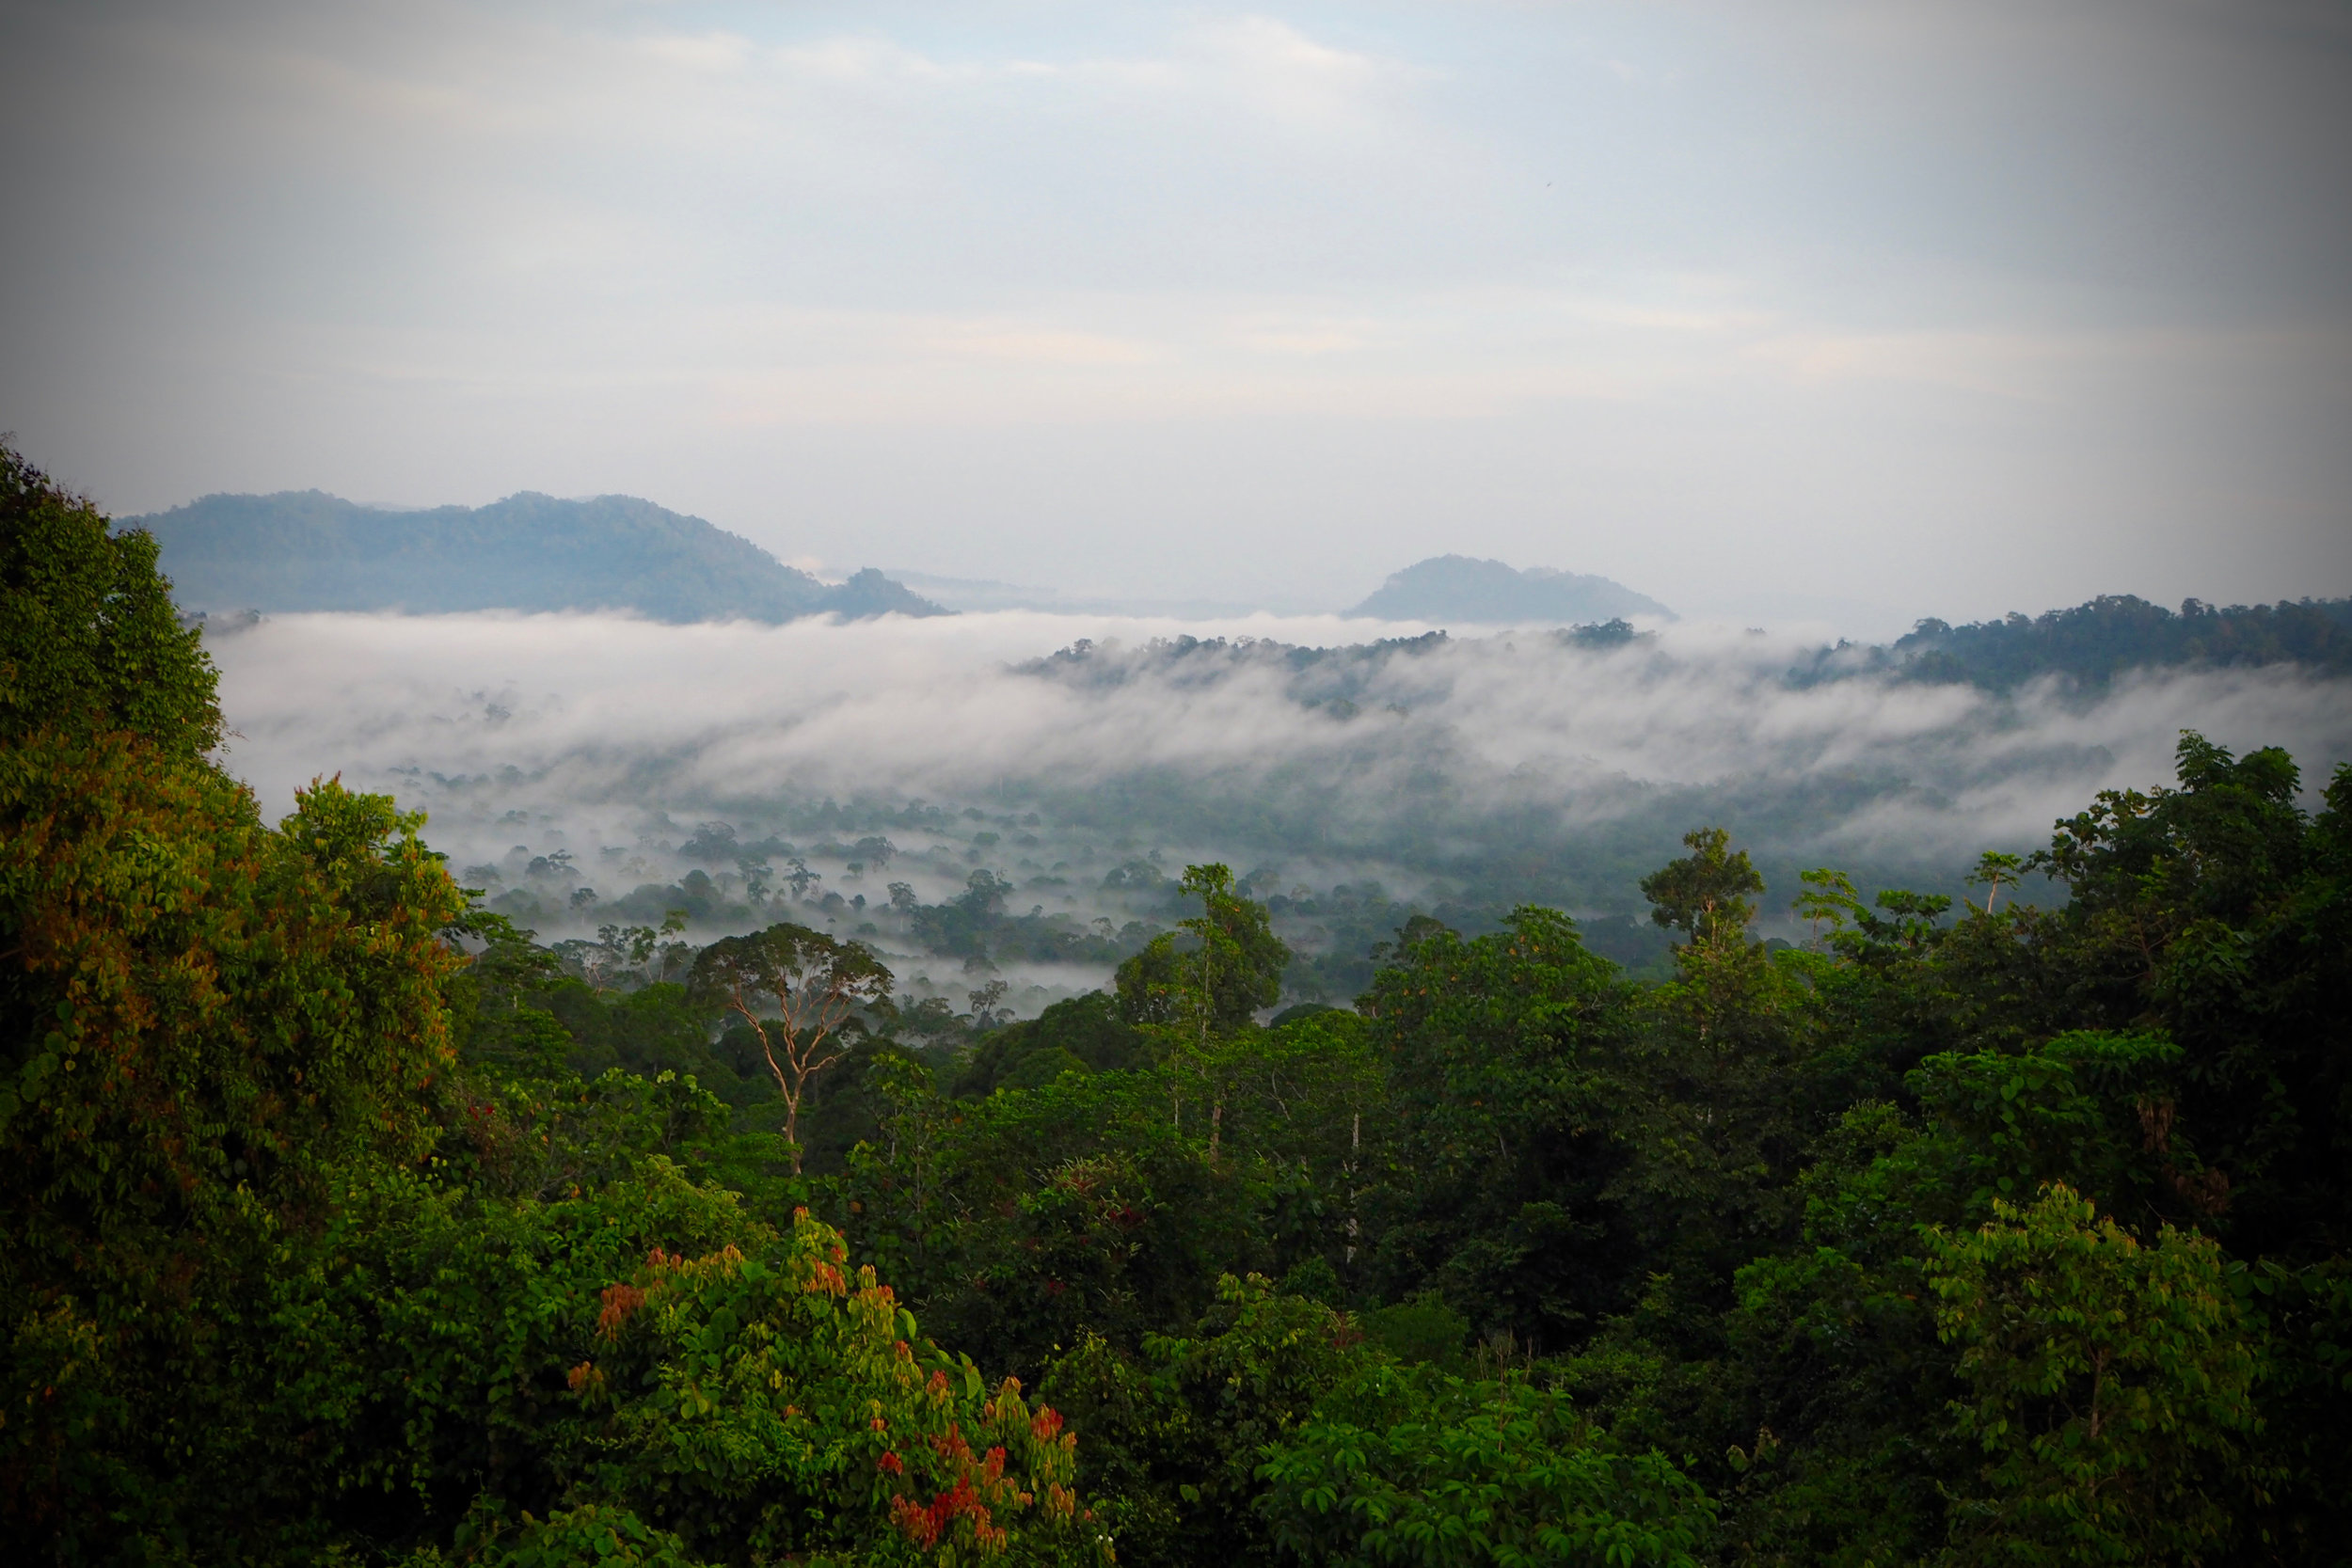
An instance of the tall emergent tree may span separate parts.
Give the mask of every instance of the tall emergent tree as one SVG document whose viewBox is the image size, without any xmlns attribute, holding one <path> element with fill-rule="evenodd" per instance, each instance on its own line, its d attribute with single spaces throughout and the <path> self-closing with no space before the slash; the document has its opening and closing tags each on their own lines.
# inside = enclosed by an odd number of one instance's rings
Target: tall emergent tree
<svg viewBox="0 0 2352 1568">
<path fill-rule="evenodd" d="M 1692 944 L 1709 944 L 1740 938 L 1754 918 L 1756 910 L 1749 896 L 1764 892 L 1764 884 L 1744 850 L 1732 851 L 1727 830 L 1714 827 L 1693 830 L 1682 841 L 1693 852 L 1642 879 L 1640 890 L 1653 904 L 1652 918 L 1658 926 L 1683 931 Z"/>
<path fill-rule="evenodd" d="M 786 1107 L 785 1134 L 791 1144 L 794 1173 L 801 1171 L 802 1148 L 797 1131 L 800 1111 L 811 1079 L 839 1062 L 847 1051 L 840 1030 L 857 1010 L 888 997 L 893 975 L 868 949 L 794 924 L 782 922 L 763 931 L 723 940 L 703 950 L 695 962 L 689 984 L 689 996 L 739 1017 L 752 1031 L 778 1085 Z"/>
<path fill-rule="evenodd" d="M 1214 863 L 1187 865 L 1179 891 L 1202 899 L 1202 913 L 1178 923 L 1189 940 L 1171 931 L 1155 939 L 1119 969 L 1116 980 L 1121 1014 L 1132 1023 L 1181 1024 L 1193 1034 L 1195 1048 L 1204 1048 L 1211 1036 L 1232 1033 L 1279 998 L 1282 969 L 1290 962 L 1290 950 L 1272 931 L 1265 907 L 1242 895 L 1228 865 Z"/>
</svg>

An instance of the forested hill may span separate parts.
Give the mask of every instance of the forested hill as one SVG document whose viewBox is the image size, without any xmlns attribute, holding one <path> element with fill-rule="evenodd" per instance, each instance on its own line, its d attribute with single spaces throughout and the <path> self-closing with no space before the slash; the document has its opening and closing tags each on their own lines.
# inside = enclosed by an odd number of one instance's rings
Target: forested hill
<svg viewBox="0 0 2352 1568">
<path fill-rule="evenodd" d="M 779 622 L 808 615 L 943 614 L 945 610 L 870 568 L 835 586 L 783 563 L 746 538 L 625 495 L 569 500 L 526 491 L 480 508 L 452 506 L 410 513 L 365 506 L 317 491 L 215 496 L 158 515 L 126 520 L 158 539 L 163 565 L 183 608 L 218 611 L 398 610 L 412 611 L 621 610 L 669 622 L 735 619 Z"/>
<path fill-rule="evenodd" d="M 1607 578 L 1544 568 L 1516 569 L 1502 562 L 1449 555 L 1426 559 L 1391 576 L 1383 586 L 1346 613 L 1350 615 L 1408 620 L 1491 623 L 1528 622 L 1560 624 L 1597 622 L 1638 615 L 1673 619 L 1673 612 L 1658 601 Z"/>
<path fill-rule="evenodd" d="M 2132 595 L 2106 595 L 2069 609 L 1954 626 L 1930 618 L 1888 649 L 1872 651 L 1910 679 L 2007 690 L 2041 675 L 2056 673 L 2088 684 L 2103 684 L 2127 669 L 2191 664 L 2252 665 L 2293 663 L 2333 673 L 2352 671 L 2352 599 L 2282 601 L 2273 605 L 2214 607 L 2189 598 L 2177 613 Z"/>
<path fill-rule="evenodd" d="M 1786 670 L 1792 687 L 1862 675 L 2008 691 L 2046 674 L 2099 686 L 2132 669 L 2207 665 L 2249 666 L 2292 664 L 2328 674 L 2352 673 L 2352 599 L 2290 601 L 2218 609 L 2189 599 L 2178 613 L 2129 595 L 2109 595 L 2031 618 L 2022 614 L 1958 626 L 1929 618 L 1893 644 L 1817 646 Z M 1294 646 L 1275 640 L 1178 637 L 1129 648 L 1085 641 L 1018 667 L 1025 673 L 1097 689 L 1152 677 L 1188 687 L 1214 684 L 1246 670 L 1277 670 L 1285 692 L 1303 705 L 1350 718 L 1366 703 L 1403 700 L 1383 684 L 1393 663 L 1435 654 L 1451 643 L 1446 632 L 1329 647 Z M 1596 652 L 1640 646 L 1654 659 L 1684 657 L 1620 618 L 1561 627 L 1551 634 L 1560 645 Z"/>
</svg>

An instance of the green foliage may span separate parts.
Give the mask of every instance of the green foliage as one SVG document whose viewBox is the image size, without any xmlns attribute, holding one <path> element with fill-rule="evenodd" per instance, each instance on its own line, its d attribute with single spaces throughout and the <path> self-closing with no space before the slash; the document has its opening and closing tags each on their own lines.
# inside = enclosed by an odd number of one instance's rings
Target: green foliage
<svg viewBox="0 0 2352 1568">
<path fill-rule="evenodd" d="M 720 940 L 697 956 L 688 988 L 688 999 L 711 1010 L 734 1014 L 751 1032 L 777 1085 L 785 1109 L 783 1134 L 791 1146 L 793 1172 L 803 1168 L 798 1121 L 812 1078 L 841 1062 L 849 1051 L 843 1026 L 853 1022 L 857 1010 L 887 998 L 893 975 L 866 948 L 795 924 L 782 922 L 760 932 Z"/>
<path fill-rule="evenodd" d="M 2175 1123 L 2195 1133 L 2207 1186 L 2180 1196 L 2254 1249 L 2312 1244 L 2341 1254 L 2352 1242 L 2352 1195 L 2342 1162 L 2315 1157 L 2337 1139 L 2344 1106 L 2352 1102 L 2352 863 L 2344 825 L 2352 810 L 2352 770 L 2339 768 L 2314 821 L 2297 804 L 2299 772 L 2284 752 L 2265 748 L 2238 758 L 2190 732 L 2179 744 L 2179 789 L 2104 792 L 2090 809 L 2066 821 L 2035 863 L 2068 885 L 2073 898 L 2058 919 L 2061 963 L 2074 993 L 2109 1020 L 2160 1031 L 2182 1049 Z"/>
<path fill-rule="evenodd" d="M 1451 1370 L 1459 1370 L 1471 1331 L 1469 1321 L 1447 1306 L 1438 1291 L 1427 1291 L 1361 1314 L 1360 1326 L 1368 1341 L 1400 1363 L 1431 1363 Z"/>
<path fill-rule="evenodd" d="M 1952 1218 L 1979 1216 L 1995 1200 L 2017 1202 L 2050 1180 L 2070 1180 L 2119 1212 L 2154 1218 L 2161 1201 L 2180 1192 L 2201 1194 L 2208 1185 L 2185 1136 L 2171 1130 L 2171 1083 L 2183 1054 L 2170 1042 L 2147 1035 L 2069 1032 L 2028 1053 L 1947 1053 L 1930 1058 L 1911 1075 L 1910 1085 L 1947 1143 L 1941 1165 L 1954 1188 L 1943 1203 Z"/>
<path fill-rule="evenodd" d="M 541 1520 L 525 1512 L 511 1529 L 500 1529 L 496 1523 L 469 1533 L 461 1529 L 459 1539 L 469 1559 L 489 1568 L 575 1568 L 581 1563 L 614 1564 L 618 1568 L 700 1568 L 675 1534 L 653 1528 L 626 1510 L 591 1503 L 557 1512 Z"/>
<path fill-rule="evenodd" d="M 273 1251 L 316 1227 L 338 1171 L 351 1162 L 412 1162 L 432 1145 L 427 1096 L 453 1064 L 437 989 L 455 960 L 435 935 L 458 911 L 456 892 L 389 800 L 314 785 L 278 832 L 261 827 L 247 794 L 199 762 L 172 759 L 119 735 L 75 741 L 50 735 L 0 751 L 0 918 L 13 963 L 0 994 L 8 1053 L 0 1097 L 0 1176 L 12 1243 L 0 1259 L 0 1306 L 13 1326 L 12 1418 L 0 1430 L 0 1467 L 25 1515 L 84 1544 L 131 1539 L 184 1506 L 211 1506 L 167 1455 L 210 1445 L 224 1418 L 233 1433 L 250 1418 L 212 1374 L 216 1340 L 234 1329 Z"/>
<path fill-rule="evenodd" d="M 857 1209 L 848 1227 L 855 1243 L 887 1261 L 913 1299 L 947 1338 L 1025 1375 L 1091 1329 L 1132 1347 L 1147 1333 L 1190 1323 L 1208 1307 L 1218 1274 L 1265 1263 L 1265 1238 L 1251 1223 L 1251 1165 L 1207 1152 L 1202 1127 L 1188 1138 L 1172 1117 L 1169 1085 L 1157 1074 L 1117 1072 L 1066 1077 L 1028 1091 L 1001 1091 L 980 1101 L 945 1102 L 921 1095 L 888 1131 L 889 1143 L 852 1161 L 847 1190 Z"/>
<path fill-rule="evenodd" d="M 1684 910 L 1692 939 L 1676 948 L 1674 978 L 1646 990 L 1628 1025 L 1630 1040 L 1621 1066 L 1631 1154 L 1608 1190 L 1654 1272 L 1709 1312 L 1729 1305 L 1724 1284 L 1746 1258 L 1791 1241 L 1796 1227 L 1793 1184 L 1826 1109 L 1813 1086 L 1817 965 L 1796 953 L 1774 955 L 1746 936 L 1746 892 L 1762 886 L 1720 833 L 1701 832 L 1690 839 L 1699 853 L 1668 868 L 1660 914 Z"/>
<path fill-rule="evenodd" d="M 1762 894 L 1765 885 L 1744 851 L 1731 851 L 1726 830 L 1708 827 L 1688 833 L 1682 842 L 1694 852 L 1643 879 L 1640 891 L 1653 905 L 1654 924 L 1683 931 L 1690 942 L 1708 944 L 1742 938 L 1756 912 L 1747 895 Z"/>
<path fill-rule="evenodd" d="M 1229 866 L 1214 864 L 1187 866 L 1180 890 L 1203 899 L 1203 913 L 1179 923 L 1190 942 L 1182 945 L 1176 933 L 1163 934 L 1120 967 L 1116 978 L 1120 1014 L 1130 1024 L 1162 1024 L 1204 1043 L 1211 1033 L 1228 1035 L 1245 1025 L 1258 1010 L 1271 1006 L 1280 994 L 1280 973 L 1291 958 L 1287 947 L 1273 935 L 1264 907 L 1237 895 Z"/>
<path fill-rule="evenodd" d="M 306 1422 L 310 1473 L 333 1486 L 327 1503 L 357 1524 L 395 1502 L 409 1518 L 466 1497 L 506 1517 L 598 1503 L 675 1534 L 694 1555 L 723 1560 L 842 1549 L 915 1557 L 1018 1537 L 1045 1560 L 1091 1557 L 1093 1537 L 1073 1493 L 1074 1442 L 1049 1410 L 1029 1408 L 1010 1383 L 990 1395 L 974 1368 L 933 1348 L 870 1269 L 850 1274 L 837 1235 L 803 1214 L 782 1237 L 742 1215 L 726 1193 L 691 1186 L 658 1161 L 641 1176 L 541 1208 L 476 1206 L 459 1190 L 418 1182 L 355 1196 L 333 1236 L 332 1262 L 280 1286 L 277 1342 L 299 1354 L 278 1369 L 280 1399 Z"/>
<path fill-rule="evenodd" d="M 2260 665 L 2292 661 L 2326 670 L 2352 669 L 2352 605 L 2342 599 L 2218 608 L 2187 599 L 2177 613 L 2131 595 L 2103 595 L 2084 604 L 2029 618 L 2023 614 L 1955 627 L 1937 620 L 1923 621 L 1890 650 L 1894 661 L 1907 678 L 1933 683 L 1966 682 L 1996 690 L 2009 690 L 2037 676 L 2058 673 L 2087 684 L 2103 685 L 2128 669 L 2193 663 Z"/>
<path fill-rule="evenodd" d="M 1185 1336 L 1149 1336 L 1131 1356 L 1095 1334 L 1087 1337 L 1052 1367 L 1044 1389 L 1088 1434 L 1083 1464 L 1086 1490 L 1120 1531 L 1122 1556 L 1136 1564 L 1264 1560 L 1270 1544 L 1256 1507 L 1258 1455 L 1294 1432 L 1325 1395 L 1361 1361 L 1360 1337 L 1346 1316 L 1319 1302 L 1276 1292 L 1263 1276 L 1219 1278 L 1216 1301 Z"/>
<path fill-rule="evenodd" d="M 1625 1157 L 1617 1135 L 1622 1099 L 1609 1068 L 1621 1043 L 1630 994 L 1612 965 L 1584 949 L 1573 922 L 1552 911 L 1519 909 L 1500 932 L 1468 941 L 1433 922 L 1407 927 L 1360 1006 L 1370 1018 L 1373 1047 L 1387 1062 L 1388 1094 L 1375 1132 L 1394 1161 L 1375 1197 L 1376 1280 L 1387 1298 L 1435 1287 L 1482 1328 L 1500 1327 L 1556 1344 L 1622 1301 L 1628 1262 L 1604 1194 Z"/>
<path fill-rule="evenodd" d="M 1097 991 L 1052 1004 L 1036 1019 L 1013 1023 L 990 1033 L 976 1046 L 957 1081 L 955 1092 L 960 1096 L 983 1096 L 1021 1073 L 1026 1080 L 1013 1086 L 1038 1087 L 1072 1066 L 1086 1071 L 1117 1070 L 1141 1065 L 1153 1050 L 1147 1037 L 1119 1016 L 1114 996 Z M 1056 1072 L 1026 1066 L 1041 1055 L 1057 1058 Z"/>
<path fill-rule="evenodd" d="M 1459 1564 L 1661 1565 L 1695 1568 L 1712 1532 L 1714 1506 L 1702 1491 L 1661 1454 L 1617 1452 L 1578 1416 L 1566 1395 L 1512 1375 L 1473 1383 L 1428 1369 L 1414 1370 L 1375 1365 L 1332 1397 L 1292 1437 L 1270 1451 L 1260 1472 L 1267 1486 L 1262 1506 L 1282 1548 L 1308 1563 L 1450 1567 Z"/>
<path fill-rule="evenodd" d="M 2263 1530 L 2280 1560 L 2325 1562 L 2344 1532 L 2344 1499 L 2352 1495 L 2352 1270 L 2343 1259 L 2290 1268 L 2269 1259 L 2249 1267 L 2231 1265 L 2228 1278 L 2249 1321 L 2249 1338 L 2264 1355 L 2263 1378 L 2257 1391 L 2265 1439 L 2261 1456 L 2267 1468 L 2274 1507 L 2262 1515 Z"/>
<path fill-rule="evenodd" d="M 2215 1242 L 2163 1227 L 2153 1244 L 2143 1244 L 2061 1184 L 2052 1184 L 2028 1207 L 1995 1199 L 1994 1219 L 1972 1233 L 1929 1232 L 1927 1261 L 1941 1338 L 1961 1347 L 1959 1370 L 1972 1392 L 1954 1411 L 1960 1434 L 1982 1450 L 1981 1488 L 1955 1508 L 1952 1529 L 1955 1560 L 2046 1563 L 2194 1562 L 2223 1551 L 2232 1534 L 2232 1495 L 2245 1481 L 2244 1441 L 2258 1424 L 2251 1395 L 2259 1366 Z"/>
<path fill-rule="evenodd" d="M 0 1095 L 0 1130 L 15 1193 L 42 1195 L 22 1235 L 94 1235 L 119 1223 L 159 1229 L 239 1223 L 230 1216 L 303 1204 L 321 1167 L 356 1139 L 398 1155 L 417 1153 L 426 1133 L 414 1098 L 451 1060 L 437 987 L 454 963 L 436 934 L 458 911 L 455 890 L 389 799 L 315 784 L 276 832 L 259 825 L 248 794 L 199 763 L 167 761 L 121 736 L 82 742 L 45 736 L 0 753 L 0 911 L 21 970 L 6 990 L 11 1072 Z"/>
<path fill-rule="evenodd" d="M 1331 1012 L 1257 1030 L 1143 1066 L 1000 1088 L 982 1100 L 946 1100 L 921 1069 L 891 1067 L 884 1075 L 897 1107 L 874 1145 L 853 1156 L 845 1187 L 850 1235 L 887 1265 L 932 1323 L 991 1362 L 1027 1373 L 1092 1331 L 1132 1354 L 1151 1332 L 1184 1332 L 1210 1307 L 1219 1274 L 1282 1274 L 1316 1261 L 1335 1302 L 1342 1290 L 1369 1150 L 1362 1138 L 1367 1110 L 1380 1102 L 1380 1071 L 1354 1014 Z"/>
<path fill-rule="evenodd" d="M 156 570 L 157 547 L 151 536 L 135 530 L 119 535 L 88 502 L 61 489 L 12 448 L 0 443 L 0 741 L 19 742 L 44 729 L 65 728 L 86 736 L 95 732 L 128 731 L 174 759 L 191 759 L 212 749 L 221 735 L 215 670 L 200 647 L 200 632 L 179 626 L 167 581 Z"/>
</svg>

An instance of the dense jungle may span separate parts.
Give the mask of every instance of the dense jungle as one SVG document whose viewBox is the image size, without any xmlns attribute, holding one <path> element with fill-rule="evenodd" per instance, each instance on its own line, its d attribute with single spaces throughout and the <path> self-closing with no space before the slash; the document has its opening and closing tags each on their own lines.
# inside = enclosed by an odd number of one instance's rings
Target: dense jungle
<svg viewBox="0 0 2352 1568">
<path fill-rule="evenodd" d="M 1732 822 L 1702 823 L 1639 886 L 1670 954 L 1635 974 L 1593 948 L 1568 915 L 1530 904 L 1470 932 L 1422 913 L 1380 935 L 1345 1003 L 1290 1001 L 1275 915 L 1226 865 L 1185 867 L 1183 919 L 1119 940 L 1114 985 L 1009 1021 L 1001 981 L 919 1002 L 860 941 L 791 919 L 705 942 L 651 917 L 558 951 L 468 888 L 398 801 L 320 778 L 277 825 L 213 757 L 224 726 L 201 630 L 180 618 L 149 534 L 120 531 L 10 451 L 0 461 L 0 1513 L 14 1560 L 66 1564 L 1468 1564 L 2328 1563 L 2352 1528 L 2352 765 L 2180 736 L 2175 775 L 2083 802 L 2033 855 L 1984 854 L 1967 894 L 1859 893 L 1834 866 L 1767 888 Z M 1788 910 L 1812 935 L 1766 943 L 1756 923 Z"/>
</svg>

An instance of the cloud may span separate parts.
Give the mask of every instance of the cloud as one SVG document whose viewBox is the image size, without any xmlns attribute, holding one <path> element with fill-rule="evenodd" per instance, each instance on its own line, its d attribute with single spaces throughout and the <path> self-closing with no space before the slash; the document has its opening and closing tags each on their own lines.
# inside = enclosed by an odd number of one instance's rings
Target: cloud
<svg viewBox="0 0 2352 1568">
<path fill-rule="evenodd" d="M 1383 107 L 1394 107 L 1393 92 L 1427 72 L 1321 42 L 1286 22 L 1266 16 L 1247 16 L 1200 24 L 1192 35 L 1200 46 L 1200 57 L 1223 67 L 1242 98 L 1280 119 L 1321 129 L 1373 129 Z"/>
<path fill-rule="evenodd" d="M 1785 678 L 1799 642 L 1692 626 L 1615 651 L 1579 650 L 1548 632 L 1500 633 L 1410 650 L 1364 653 L 1366 639 L 1422 629 L 1318 618 L 1260 618 L 1216 626 L 1017 612 L 916 622 L 671 626 L 609 617 L 280 617 L 215 641 L 231 726 L 229 764 L 280 807 L 299 781 L 334 770 L 434 813 L 433 839 L 462 861 L 509 849 L 522 819 L 582 844 L 646 845 L 706 817 L 771 825 L 825 798 L 969 803 L 1041 813 L 1042 859 L 1122 839 L 1184 855 L 1346 867 L 1468 895 L 1620 909 L 1635 901 L 1630 883 L 1697 821 L 1724 821 L 1784 881 L 1791 865 L 1831 863 L 1948 886 L 1981 847 L 2031 848 L 2101 788 L 2164 784 L 2184 727 L 2236 748 L 2285 744 L 2315 784 L 2352 751 L 2347 688 L 2280 668 L 2139 673 L 2095 696 L 2043 683 L 2010 696 L 1859 677 L 1799 686 Z M 1184 647 L 1151 641 L 1206 631 L 1268 641 Z M 1086 637 L 1090 655 L 1037 661 Z M 1357 647 L 1310 658 L 1290 647 Z"/>
<path fill-rule="evenodd" d="M 24 5 L 0 64 L 0 123 L 30 224 L 0 258 L 0 429 L 118 511 L 151 511 L 209 491 L 310 486 L 426 505 L 537 490 L 652 495 L 793 555 L 922 562 L 942 572 L 1235 597 L 1254 582 L 1290 601 L 1343 603 L 1432 545 L 1605 573 L 1682 605 L 1793 594 L 1978 616 L 2122 589 L 2167 600 L 2344 592 L 2350 219 L 2334 194 L 2352 128 L 2338 25 L 2293 7 L 2079 4 L 1505 7 L 798 7 L 216 0 L 176 7 Z M 2016 604 L 2016 561 L 2047 583 Z"/>
</svg>

